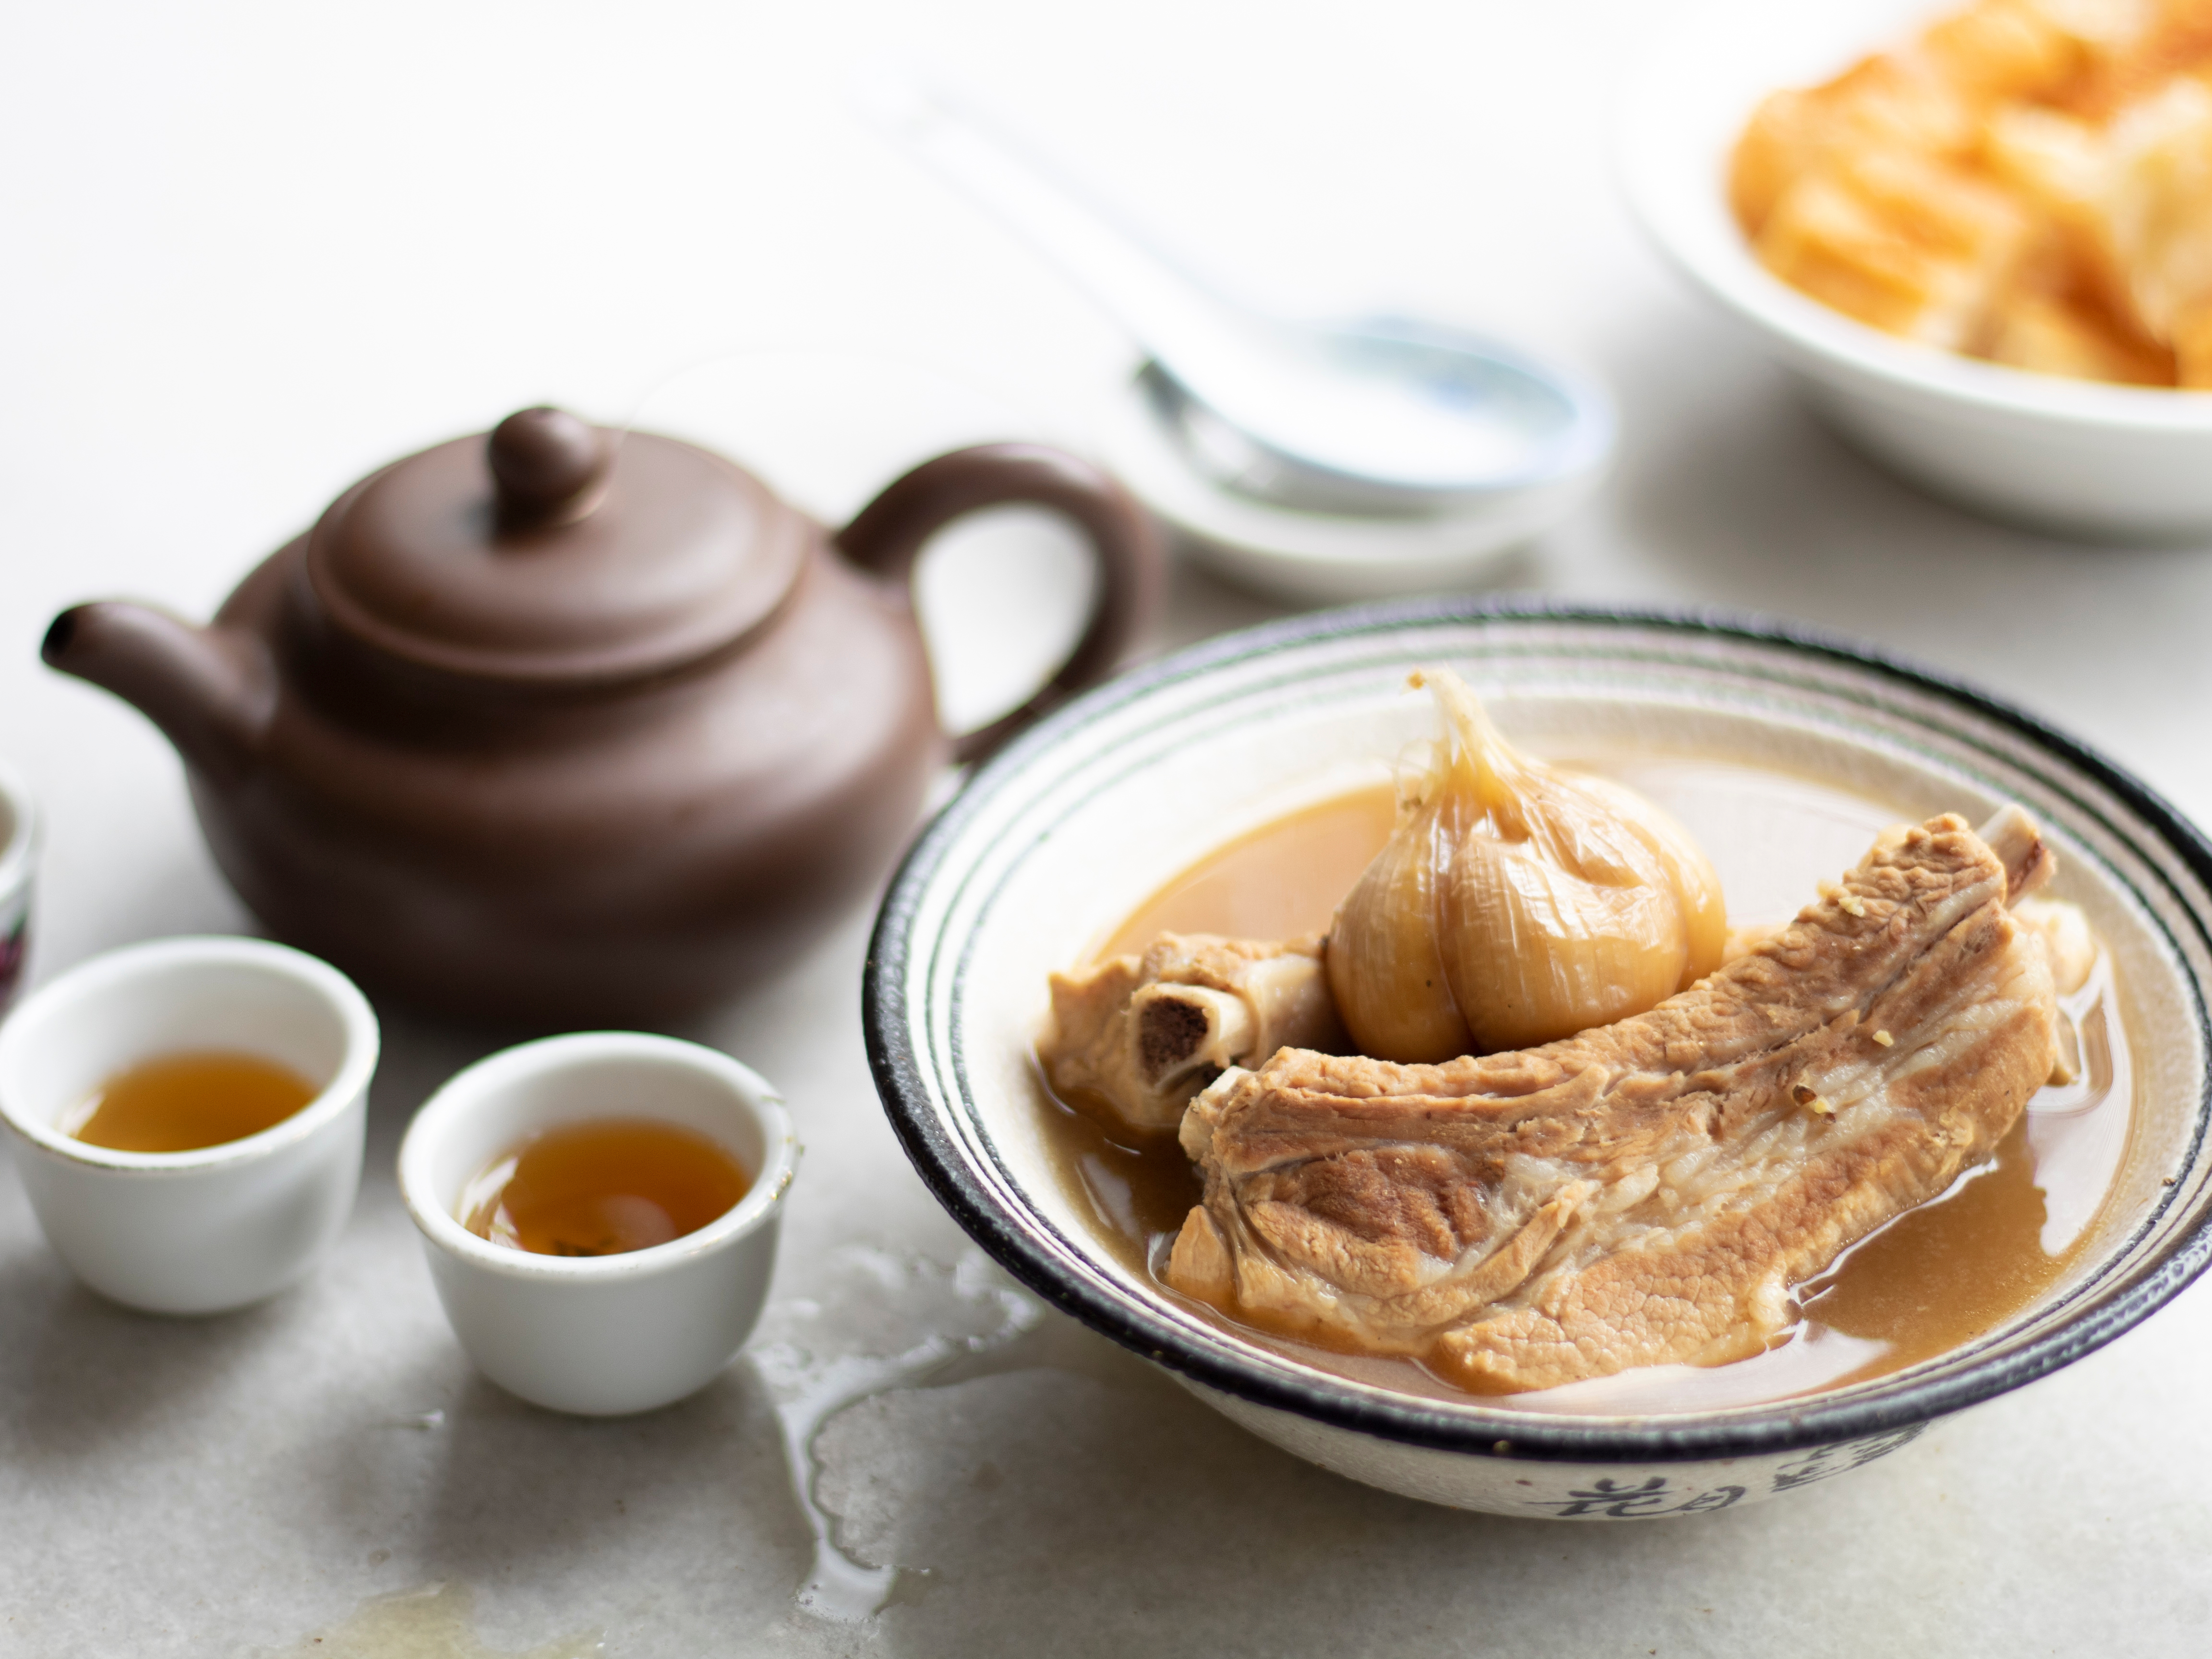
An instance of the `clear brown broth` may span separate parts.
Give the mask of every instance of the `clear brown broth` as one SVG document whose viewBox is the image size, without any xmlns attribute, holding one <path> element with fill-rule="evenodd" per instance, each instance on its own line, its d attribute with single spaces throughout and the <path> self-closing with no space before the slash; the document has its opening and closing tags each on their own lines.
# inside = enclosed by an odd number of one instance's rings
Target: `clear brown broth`
<svg viewBox="0 0 2212 1659">
<path fill-rule="evenodd" d="M 2124 1150 L 2134 1083 L 2107 962 L 2064 1007 L 2079 1029 L 2084 1074 L 2075 1085 L 2041 1091 L 1991 1162 L 1966 1173 L 1946 1194 L 1887 1224 L 1794 1292 L 1803 1317 L 1766 1352 L 1722 1367 L 1663 1366 L 1512 1397 L 1516 1408 L 1613 1413 L 1706 1410 L 1837 1388 L 1901 1370 L 1976 1339 L 2027 1308 L 2053 1283 L 2095 1218 Z M 1099 944 L 1098 957 L 1139 951 L 1162 930 L 1282 939 L 1326 929 L 1336 903 L 1388 837 L 1395 810 L 1391 787 L 1378 784 L 1295 811 L 1215 849 L 1152 894 Z M 1437 1398 L 1465 1393 L 1412 1359 L 1337 1352 L 1239 1321 L 1167 1289 L 1158 1271 L 1200 1186 L 1173 1136 L 1143 1137 L 1053 1097 L 1039 1081 L 1048 1133 L 1066 1187 L 1121 1264 L 1210 1320 L 1275 1352 L 1357 1380 Z M 1755 865 L 1831 857 L 1837 874 L 1899 813 L 1823 784 L 1749 768 L 1641 757 L 1591 767 L 1636 784 L 1682 818 L 1713 854 L 1729 892 L 1809 894 L 1814 875 Z M 1747 809 L 1770 820 L 1764 833 L 1741 824 Z M 1785 918 L 1735 909 L 1737 924 Z"/>
</svg>

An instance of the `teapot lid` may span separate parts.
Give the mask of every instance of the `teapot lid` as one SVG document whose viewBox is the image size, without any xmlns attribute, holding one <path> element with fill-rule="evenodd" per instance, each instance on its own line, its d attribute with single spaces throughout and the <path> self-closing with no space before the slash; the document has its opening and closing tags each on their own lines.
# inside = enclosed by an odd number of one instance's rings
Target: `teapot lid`
<svg viewBox="0 0 2212 1659">
<path fill-rule="evenodd" d="M 600 429 L 561 410 L 537 407 L 510 416 L 489 434 L 450 441 L 394 463 L 355 485 L 330 507 L 310 536 L 304 571 L 315 599 L 339 629 L 397 658 L 445 672 L 526 684 L 600 684 L 669 672 L 726 647 L 772 614 L 795 580 L 805 550 L 805 521 L 747 473 L 708 452 L 670 438 Z"/>
</svg>

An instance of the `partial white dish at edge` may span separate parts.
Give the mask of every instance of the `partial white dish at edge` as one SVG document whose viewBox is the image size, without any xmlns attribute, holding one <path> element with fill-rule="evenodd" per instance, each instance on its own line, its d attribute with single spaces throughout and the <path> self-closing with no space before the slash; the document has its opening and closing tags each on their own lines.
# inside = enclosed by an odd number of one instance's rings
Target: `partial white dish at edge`
<svg viewBox="0 0 2212 1659">
<path fill-rule="evenodd" d="M 1614 147 L 1620 185 L 1641 228 L 1687 280 L 1750 326 L 1767 352 L 1799 378 L 1810 404 L 1846 442 L 1893 473 L 1967 509 L 2062 536 L 2128 543 L 2200 543 L 2212 538 L 2212 394 L 2069 380 L 1971 359 L 1895 337 L 1829 308 L 1780 281 L 1759 264 L 1729 208 L 1725 185 L 1731 151 L 1758 102 L 1773 91 L 1823 82 L 1868 53 L 1904 42 L 1916 27 L 1962 8 L 1965 0 L 1813 0 L 1785 7 L 1764 0 L 1717 0 L 1673 21 L 1622 90 Z"/>
</svg>

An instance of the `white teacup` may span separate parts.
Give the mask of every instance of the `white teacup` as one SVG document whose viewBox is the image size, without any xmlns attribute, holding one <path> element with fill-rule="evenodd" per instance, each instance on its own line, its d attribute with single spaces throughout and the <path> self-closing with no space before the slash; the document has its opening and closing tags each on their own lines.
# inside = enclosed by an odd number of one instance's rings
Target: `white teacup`
<svg viewBox="0 0 2212 1659">
<path fill-rule="evenodd" d="M 23 972 L 28 945 L 29 914 L 39 839 L 39 818 L 33 798 L 19 776 L 0 765 L 0 1012 L 6 1011 Z"/>
<path fill-rule="evenodd" d="M 131 946 L 95 957 L 40 988 L 0 1030 L 0 1114 L 16 1137 L 16 1165 L 46 1236 L 71 1269 L 95 1291 L 145 1311 L 195 1315 L 237 1308 L 268 1297 L 307 1273 L 342 1230 L 358 1190 L 368 1087 L 379 1055 L 379 1026 L 367 1000 L 348 978 L 320 960 L 283 946 L 241 937 L 185 937 Z M 281 1064 L 320 1087 L 299 1111 L 258 1133 L 189 1152 L 137 1153 L 90 1145 L 60 1127 L 112 1074 L 165 1054 L 237 1050 Z"/>
<path fill-rule="evenodd" d="M 475 1363 L 493 1382 L 540 1407 L 585 1415 L 624 1415 L 669 1404 L 702 1388 L 732 1358 L 756 1324 L 773 1269 L 781 1207 L 801 1152 L 779 1096 L 757 1073 L 714 1050 L 671 1038 L 634 1033 L 585 1033 L 545 1039 L 500 1052 L 455 1075 L 421 1109 L 400 1147 L 400 1192 L 422 1235 L 431 1273 L 453 1330 Z M 620 1117 L 659 1120 L 703 1134 L 736 1158 L 751 1179 L 744 1199 L 704 1228 L 656 1246 L 622 1254 L 577 1258 L 534 1254 L 477 1237 L 457 1218 L 465 1186 L 483 1170 L 536 1133 L 568 1123 Z"/>
</svg>

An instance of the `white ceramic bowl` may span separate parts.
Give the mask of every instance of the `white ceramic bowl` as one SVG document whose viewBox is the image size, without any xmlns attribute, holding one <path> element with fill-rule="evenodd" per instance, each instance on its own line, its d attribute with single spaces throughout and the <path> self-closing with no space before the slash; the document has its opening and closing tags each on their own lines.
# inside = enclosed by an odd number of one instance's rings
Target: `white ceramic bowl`
<svg viewBox="0 0 2212 1659">
<path fill-rule="evenodd" d="M 359 1185 L 368 1088 L 379 1056 L 379 1026 L 366 999 L 328 963 L 289 948 L 252 939 L 184 937 L 126 947 L 92 959 L 38 989 L 0 1029 L 0 1113 L 15 1136 L 15 1164 L 43 1231 L 65 1262 L 88 1286 L 116 1301 L 154 1313 L 207 1314 L 266 1298 L 307 1273 L 344 1226 Z M 240 1139 L 190 1152 L 143 1154 L 89 1146 L 58 1127 L 109 1076 L 141 1060 L 194 1049 L 239 1049 L 280 1063 L 321 1086 L 315 1098 L 283 1122 Z"/>
<path fill-rule="evenodd" d="M 2207 1139 L 2208 987 L 2212 985 L 2212 847 L 2133 779 L 2033 720 L 1972 692 L 1862 652 L 1747 623 L 1460 600 L 1377 606 L 1306 617 L 1206 643 L 1082 697 L 992 760 L 926 832 L 892 884 L 872 943 L 863 1006 L 873 1071 L 895 1127 L 932 1190 L 980 1243 L 1038 1294 L 1177 1375 L 1196 1394 L 1256 1433 L 1350 1477 L 1435 1502 L 1524 1516 L 1599 1519 L 1699 1513 L 1767 1498 L 1861 1466 L 1915 1437 L 1930 1420 L 2049 1372 L 2146 1317 L 2212 1260 L 2212 1141 Z M 1215 1323 L 1110 1249 L 1053 1155 L 1030 1051 L 1047 1006 L 1046 981 L 1192 860 L 1304 804 L 1388 777 L 1388 760 L 1434 732 L 1431 704 L 1405 689 L 1409 670 L 1441 664 L 1462 671 L 1509 732 L 1545 751 L 1656 753 L 1826 780 L 1904 817 L 2021 803 L 2039 817 L 2062 856 L 2059 893 L 2084 905 L 2116 960 L 2140 1093 L 2107 1201 L 2046 1293 L 1986 1335 L 1919 1366 L 1806 1398 L 1670 1414 L 1516 1408 L 1510 1400 L 1420 1398 L 1321 1370 Z M 1776 896 L 1783 914 L 1863 850 L 1863 828 L 1842 848 L 1814 847 L 1817 817 L 1781 830 L 1748 808 L 1711 809 L 1693 824 L 1741 903 L 1737 845 L 1802 847 L 1806 865 Z"/>
<path fill-rule="evenodd" d="M 631 1033 L 584 1033 L 545 1039 L 500 1052 L 455 1075 L 422 1108 L 404 1139 L 398 1165 L 401 1194 L 422 1237 L 431 1274 L 454 1332 L 474 1362 L 494 1382 L 539 1406 L 580 1415 L 617 1415 L 650 1410 L 694 1393 L 727 1364 L 757 1323 L 774 1265 L 781 1206 L 801 1153 L 780 1097 L 757 1073 L 714 1050 L 667 1037 Z M 709 1137 L 735 1158 L 752 1178 L 744 1199 L 708 1226 L 659 1246 L 589 1259 L 546 1256 L 493 1243 L 468 1231 L 456 1217 L 466 1182 L 537 1132 L 579 1121 L 626 1116 L 666 1121 Z"/>
<path fill-rule="evenodd" d="M 0 1012 L 6 1012 L 24 972 L 29 939 L 29 916 L 39 842 L 39 818 L 35 804 L 22 780 L 9 768 L 0 765 Z"/>
<path fill-rule="evenodd" d="M 1659 247 L 1696 285 L 1750 325 L 1771 352 L 1799 376 L 1816 409 L 1856 447 L 1907 478 L 1966 507 L 2067 535 L 2130 541 L 2192 541 L 2212 538 L 2212 394 L 2097 384 L 2018 371 L 1913 344 L 1855 321 L 1783 283 L 1759 265 L 1725 202 L 1727 157 L 1754 106 L 1768 92 L 1826 81 L 1870 51 L 1904 41 L 1920 23 L 1960 8 L 1943 0 L 1726 0 L 1674 27 L 1626 90 L 1618 133 L 1618 166 L 1631 206 Z"/>
</svg>

